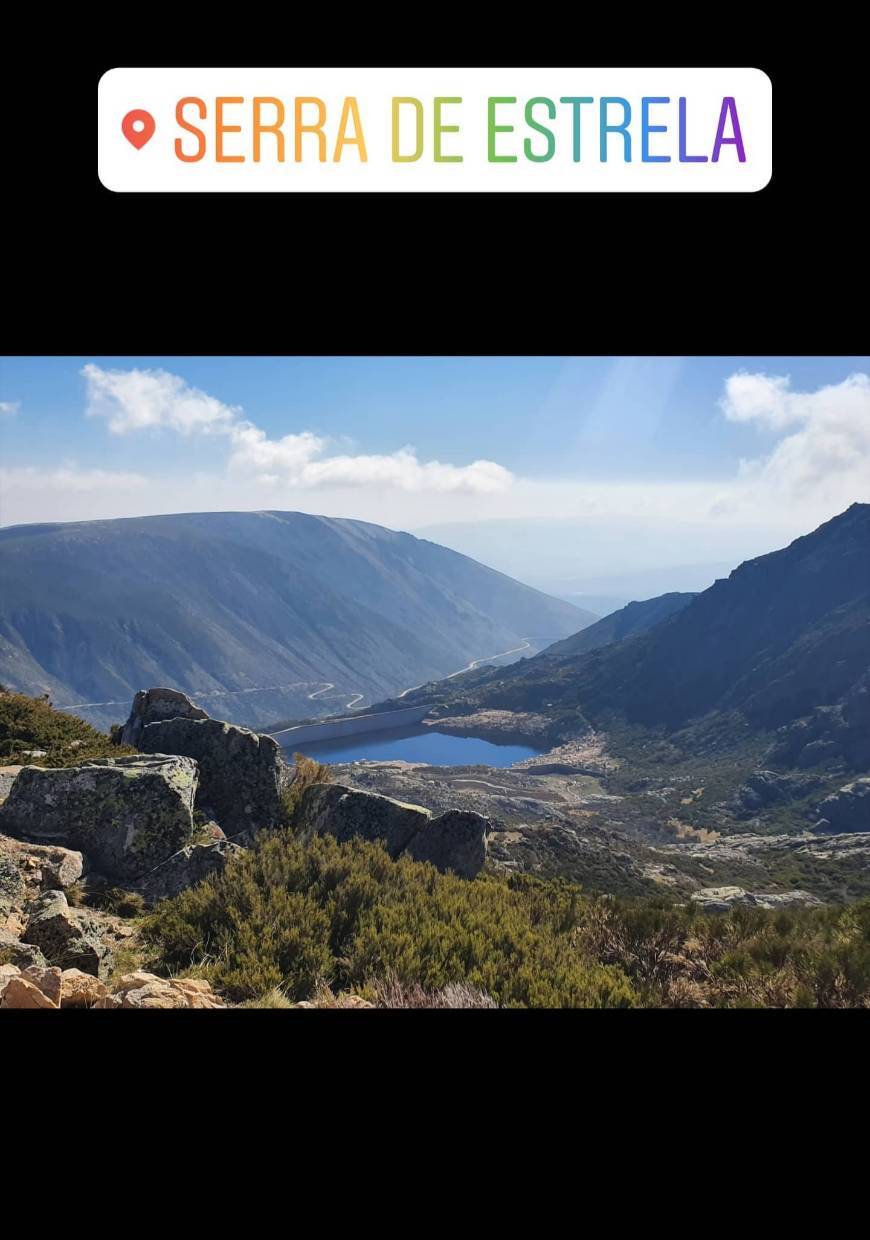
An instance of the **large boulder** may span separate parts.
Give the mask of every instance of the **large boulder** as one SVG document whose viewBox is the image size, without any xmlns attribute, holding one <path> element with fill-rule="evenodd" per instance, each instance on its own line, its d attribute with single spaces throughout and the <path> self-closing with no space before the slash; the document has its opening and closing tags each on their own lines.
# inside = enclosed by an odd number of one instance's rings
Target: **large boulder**
<svg viewBox="0 0 870 1240">
<path fill-rule="evenodd" d="M 0 929 L 0 961 L 9 963 L 23 969 L 31 966 L 46 967 L 48 963 L 43 952 L 35 945 L 22 942 L 14 933 Z"/>
<path fill-rule="evenodd" d="M 0 832 L 32 842 L 59 845 L 83 851 L 93 867 L 106 876 L 120 880 L 137 878 L 186 845 L 194 833 L 192 814 L 197 784 L 197 764 L 187 757 L 159 754 L 153 756 L 98 760 L 67 768 L 51 769 L 28 766 L 21 770 L 5 803 L 0 808 Z"/>
<path fill-rule="evenodd" d="M 60 891 L 48 891 L 34 902 L 23 937 L 24 941 L 39 947 L 50 964 L 61 969 L 75 968 L 103 979 L 109 972 L 112 961 L 111 952 L 101 939 L 97 926 L 91 919 L 70 909 L 65 894 Z"/>
<path fill-rule="evenodd" d="M 820 818 L 829 824 L 823 829 L 835 832 L 870 832 L 870 777 L 862 777 L 844 786 L 823 800 L 818 807 Z M 822 829 L 818 823 L 816 829 Z"/>
<path fill-rule="evenodd" d="M 280 746 L 270 737 L 219 720 L 175 718 L 147 724 L 141 735 L 139 747 L 145 753 L 182 754 L 198 762 L 200 779 L 198 805 L 208 808 L 228 837 L 247 831 L 277 826 L 284 820 L 282 794 L 291 773 Z"/>
<path fill-rule="evenodd" d="M 56 1009 L 59 1005 L 47 995 L 31 980 L 21 974 L 0 977 L 0 1008 L 7 1009 Z"/>
<path fill-rule="evenodd" d="M 306 839 L 317 834 L 331 834 L 342 842 L 356 837 L 381 842 L 394 859 L 406 848 L 414 835 L 430 823 L 431 813 L 427 809 L 377 794 L 351 788 L 338 784 L 313 784 L 302 792 L 295 820 L 300 835 Z"/>
<path fill-rule="evenodd" d="M 429 862 L 442 872 L 452 871 L 461 877 L 469 879 L 474 878 L 484 866 L 487 853 L 487 839 L 490 822 L 474 811 L 450 810 L 433 819 L 411 839 L 405 851 L 407 855 L 415 860 Z"/>
<path fill-rule="evenodd" d="M 91 1008 L 108 993 L 107 987 L 98 978 L 74 968 L 70 968 L 63 971 L 61 977 L 61 989 L 60 1008 Z"/>
<path fill-rule="evenodd" d="M 130 715 L 122 729 L 120 743 L 138 748 L 143 730 L 148 724 L 172 718 L 205 719 L 209 717 L 205 711 L 194 705 L 185 694 L 177 690 L 166 688 L 153 688 L 139 691 L 134 697 Z"/>
<path fill-rule="evenodd" d="M 357 838 L 381 842 L 394 860 L 404 853 L 416 860 L 431 862 L 441 872 L 451 871 L 465 878 L 473 878 L 482 868 L 486 858 L 486 843 L 490 822 L 473 811 L 450 810 L 435 818 L 427 808 L 338 784 L 313 784 L 301 794 L 294 825 L 301 837 L 307 839 L 316 834 L 330 834 L 342 841 Z"/>
<path fill-rule="evenodd" d="M 182 891 L 222 872 L 230 858 L 242 849 L 227 840 L 218 840 L 213 843 L 191 845 L 174 854 L 148 874 L 138 886 L 142 893 L 149 901 L 155 902 L 160 899 L 173 897 Z"/>
<path fill-rule="evenodd" d="M 178 978 L 164 979 L 143 971 L 138 971 L 121 978 L 110 1003 L 105 1000 L 100 1000 L 98 1006 L 116 1006 L 126 1009 L 220 1009 L 227 1005 L 213 992 L 209 983 L 202 980 Z"/>
</svg>

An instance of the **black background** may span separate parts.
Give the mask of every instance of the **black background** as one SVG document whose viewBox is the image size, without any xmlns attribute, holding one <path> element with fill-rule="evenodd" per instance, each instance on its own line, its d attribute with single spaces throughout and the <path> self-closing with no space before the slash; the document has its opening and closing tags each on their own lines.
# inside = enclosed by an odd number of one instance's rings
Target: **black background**
<svg viewBox="0 0 870 1240">
<path fill-rule="evenodd" d="M 649 10 L 645 20 L 615 5 L 600 12 L 482 10 L 483 35 L 473 40 L 469 9 L 419 9 L 415 15 L 318 10 L 305 21 L 296 14 L 236 13 L 141 10 L 59 18 L 46 12 L 6 45 L 4 354 L 319 353 L 853 354 L 867 351 L 864 67 L 858 33 L 845 20 L 804 28 L 797 16 L 779 18 L 769 33 L 756 10 Z M 249 64 L 526 64 L 531 59 L 547 64 L 753 65 L 773 80 L 773 178 L 767 189 L 752 195 L 118 195 L 101 188 L 96 169 L 97 81 L 104 70 L 119 65 Z M 140 1014 L 123 1025 L 93 1016 L 64 1021 L 64 1044 L 91 1089 L 103 1094 L 117 1081 L 156 1093 L 165 1109 L 206 1090 L 230 1107 L 272 1107 L 283 1125 L 289 1111 L 353 1126 L 354 1146 L 382 1114 L 395 1121 L 390 1149 L 408 1126 L 453 1120 L 454 1138 L 468 1116 L 531 1111 L 528 1132 L 556 1138 L 541 1112 L 561 1111 L 570 1129 L 616 1111 L 631 1135 L 639 1116 L 679 1116 L 688 1140 L 701 1104 L 714 1109 L 703 1130 L 718 1132 L 726 1111 L 815 1096 L 806 1073 L 824 1049 L 856 1047 L 862 1014 L 783 1013 L 487 1013 L 368 1014 L 346 1021 L 313 1012 L 285 1021 L 270 1014 L 237 1012 L 196 1020 Z M 61 1034 L 31 1019 L 25 1036 L 37 1063 L 52 1062 Z M 523 1146 L 496 1143 L 476 1149 L 476 1171 L 523 1157 Z M 510 26 L 516 37 L 497 44 L 492 31 Z"/>
<path fill-rule="evenodd" d="M 292 25 L 295 35 L 263 41 L 234 28 L 226 40 L 205 44 L 202 32 L 228 23 L 202 18 L 190 43 L 180 38 L 178 20 L 113 39 L 85 40 L 53 69 L 49 87 L 28 95 L 21 125 L 7 125 L 5 166 L 12 171 L 5 282 L 12 311 L 6 352 L 161 354 L 208 353 L 855 353 L 867 350 L 865 319 L 853 306 L 866 278 L 864 78 L 857 32 L 808 33 L 795 45 L 757 33 L 758 16 L 740 23 L 733 8 L 692 37 L 677 38 L 677 17 L 628 43 L 633 22 L 623 10 L 578 21 L 576 35 L 546 10 L 541 20 L 559 36 L 537 45 L 444 37 L 436 20 L 419 37 L 391 45 L 381 32 L 392 23 L 375 19 L 344 29 L 336 14 Z M 96 163 L 97 81 L 115 64 L 524 64 L 532 48 L 545 63 L 752 65 L 766 70 L 773 83 L 773 179 L 756 194 L 487 194 L 473 195 L 113 194 L 98 183 Z M 34 64 L 26 57 L 5 78 L 10 98 L 20 98 Z"/>
</svg>

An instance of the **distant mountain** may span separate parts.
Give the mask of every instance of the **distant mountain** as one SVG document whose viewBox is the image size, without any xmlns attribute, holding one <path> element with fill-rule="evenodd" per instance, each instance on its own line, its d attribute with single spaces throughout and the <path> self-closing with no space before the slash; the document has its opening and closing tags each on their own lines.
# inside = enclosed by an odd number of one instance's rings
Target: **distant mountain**
<svg viewBox="0 0 870 1240">
<path fill-rule="evenodd" d="M 262 726 L 278 718 L 334 713 L 357 701 L 364 704 L 432 678 L 446 676 L 472 661 L 527 647 L 533 653 L 595 619 L 592 614 L 519 583 L 460 554 L 430 542 L 364 522 L 280 512 L 194 514 L 10 527 L 0 530 L 0 683 L 31 694 L 46 692 L 99 726 L 122 719 L 136 690 L 160 684 L 182 689 L 219 717 Z"/>
<path fill-rule="evenodd" d="M 783 549 L 746 562 L 647 631 L 591 650 L 583 649 L 610 620 L 616 636 L 621 623 L 612 616 L 535 657 L 505 669 L 486 672 L 451 686 L 433 686 L 432 697 L 453 713 L 469 713 L 478 709 L 543 710 L 563 726 L 579 718 L 598 723 L 616 713 L 635 723 L 675 728 L 712 711 L 740 712 L 748 724 L 769 730 L 813 714 L 817 708 L 831 708 L 836 723 L 842 707 L 850 727 L 864 719 L 870 651 L 870 504 L 853 504 L 848 510 Z M 828 731 L 816 720 L 813 725 L 828 744 Z M 864 753 L 862 739 L 849 752 Z M 625 625 L 629 609 L 617 614 Z"/>
<path fill-rule="evenodd" d="M 692 593 L 678 593 L 674 592 L 640 602 L 631 602 L 570 637 L 555 643 L 548 647 L 545 654 L 559 659 L 581 654 L 622 639 L 648 630 L 678 611 L 682 610 L 696 596 Z"/>
</svg>

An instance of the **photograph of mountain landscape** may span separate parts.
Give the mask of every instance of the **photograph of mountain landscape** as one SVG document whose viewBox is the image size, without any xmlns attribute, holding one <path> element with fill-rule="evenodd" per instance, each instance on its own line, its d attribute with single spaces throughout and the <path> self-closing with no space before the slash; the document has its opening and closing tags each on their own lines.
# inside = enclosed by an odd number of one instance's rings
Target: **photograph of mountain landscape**
<svg viewBox="0 0 870 1240">
<path fill-rule="evenodd" d="M 20 356 L 0 360 L 0 1008 L 318 1009 L 870 1008 L 870 356 L 178 357 Z"/>
</svg>

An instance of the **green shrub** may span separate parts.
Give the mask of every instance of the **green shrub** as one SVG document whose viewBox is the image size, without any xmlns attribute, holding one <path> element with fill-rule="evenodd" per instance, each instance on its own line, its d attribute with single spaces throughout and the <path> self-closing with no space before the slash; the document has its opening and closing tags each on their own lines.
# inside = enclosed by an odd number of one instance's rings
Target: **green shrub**
<svg viewBox="0 0 870 1240">
<path fill-rule="evenodd" d="M 0 758 L 11 764 L 30 764 L 48 767 L 66 766 L 97 758 L 121 756 L 137 752 L 128 746 L 114 745 L 110 739 L 76 716 L 53 708 L 47 697 L 35 698 L 23 694 L 0 691 Z M 27 751 L 35 749 L 45 751 L 42 757 L 33 757 Z"/>
<path fill-rule="evenodd" d="M 305 844 L 288 830 L 259 834 L 252 848 L 233 859 L 222 874 L 159 905 L 142 923 L 142 939 L 163 971 L 194 969 L 233 999 L 256 1000 L 256 1006 L 281 1006 L 265 998 L 277 988 L 289 1003 L 325 992 L 355 993 L 387 1006 L 455 1006 L 436 999 L 459 986 L 469 994 L 489 996 L 498 1007 L 870 1007 L 870 898 L 849 906 L 768 910 L 742 906 L 718 915 L 656 899 L 589 898 L 569 881 L 485 874 L 469 882 L 404 857 L 394 862 L 380 845 L 358 840 L 342 843 L 324 835 Z"/>
<path fill-rule="evenodd" d="M 580 895 L 567 884 L 483 876 L 470 883 L 404 857 L 395 863 L 381 846 L 359 840 L 342 843 L 323 835 L 304 845 L 287 832 L 260 834 L 254 847 L 232 861 L 220 875 L 160 905 L 144 923 L 143 934 L 169 969 L 203 965 L 210 980 L 236 1000 L 261 996 L 277 986 L 291 999 L 308 998 L 320 985 L 358 993 L 388 977 L 429 992 L 460 982 L 486 992 L 501 1006 L 540 1007 L 623 1007 L 635 1004 L 635 992 L 620 969 L 592 961 L 575 946 L 571 911 Z"/>
</svg>

